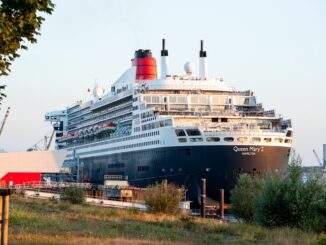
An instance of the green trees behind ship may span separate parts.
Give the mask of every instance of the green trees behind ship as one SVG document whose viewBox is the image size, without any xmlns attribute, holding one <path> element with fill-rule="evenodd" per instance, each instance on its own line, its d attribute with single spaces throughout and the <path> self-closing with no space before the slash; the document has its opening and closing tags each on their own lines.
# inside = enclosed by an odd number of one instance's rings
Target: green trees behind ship
<svg viewBox="0 0 326 245">
<path fill-rule="evenodd" d="M 301 160 L 298 156 L 291 159 L 286 175 L 276 174 L 267 174 L 261 177 L 252 177 L 245 174 L 240 176 L 237 184 L 231 192 L 231 197 L 232 211 L 235 216 L 248 223 L 252 223 L 268 227 L 286 226 L 293 227 L 298 227 L 305 230 L 309 230 L 319 232 L 326 232 L 326 193 L 325 180 L 322 179 L 321 175 L 316 173 L 309 175 L 306 181 L 303 181 L 303 171 L 301 165 Z"/>
</svg>

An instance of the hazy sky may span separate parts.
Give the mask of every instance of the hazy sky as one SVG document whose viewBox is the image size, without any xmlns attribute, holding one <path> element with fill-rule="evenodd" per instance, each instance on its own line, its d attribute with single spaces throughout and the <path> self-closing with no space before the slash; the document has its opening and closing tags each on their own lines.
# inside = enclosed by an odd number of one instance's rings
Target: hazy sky
<svg viewBox="0 0 326 245">
<path fill-rule="evenodd" d="M 93 87 L 95 78 L 108 91 L 109 87 L 129 65 L 135 49 L 144 48 L 152 49 L 154 55 L 158 58 L 162 38 L 166 38 L 170 57 L 171 69 L 174 74 L 182 72 L 185 61 L 192 61 L 198 64 L 199 39 L 204 39 L 208 57 L 210 75 L 223 77 L 231 85 L 242 90 L 249 89 L 253 90 L 266 109 L 274 109 L 285 118 L 291 118 L 295 132 L 294 146 L 303 158 L 305 165 L 317 164 L 311 149 L 315 149 L 322 158 L 322 144 L 326 142 L 326 84 L 326 0 L 269 0 L 237 0 L 176 0 L 82 0 L 74 1 L 54 0 L 56 7 L 52 16 L 47 16 L 36 45 L 30 46 L 29 51 L 21 51 L 21 57 L 15 61 L 9 77 L 1 78 L 0 82 L 8 85 L 6 91 L 8 97 L 2 104 L 0 113 L 1 121 L 7 106 L 11 106 L 12 110 L 0 140 L 0 147 L 9 150 L 24 150 L 30 147 L 52 130 L 50 124 L 44 122 L 44 112 L 62 109 L 85 96 L 86 89 Z"/>
</svg>

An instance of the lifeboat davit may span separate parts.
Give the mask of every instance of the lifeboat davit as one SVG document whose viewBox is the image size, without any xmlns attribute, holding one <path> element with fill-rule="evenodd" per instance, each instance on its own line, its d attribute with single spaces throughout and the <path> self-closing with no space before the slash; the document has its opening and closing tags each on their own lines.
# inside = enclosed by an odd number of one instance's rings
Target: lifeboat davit
<svg viewBox="0 0 326 245">
<path fill-rule="evenodd" d="M 89 135 L 89 136 L 93 136 L 94 135 L 94 131 L 93 127 L 92 127 L 88 129 Z"/>
</svg>

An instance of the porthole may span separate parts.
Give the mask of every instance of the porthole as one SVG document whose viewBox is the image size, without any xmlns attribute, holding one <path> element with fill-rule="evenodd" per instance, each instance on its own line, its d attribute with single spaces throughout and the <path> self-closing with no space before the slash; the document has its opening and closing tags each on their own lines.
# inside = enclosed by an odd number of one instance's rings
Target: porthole
<svg viewBox="0 0 326 245">
<path fill-rule="evenodd" d="M 180 138 L 177 140 L 181 143 L 187 142 L 187 139 L 185 138 Z"/>
<path fill-rule="evenodd" d="M 201 142 L 204 140 L 201 138 L 190 138 L 190 142 Z"/>
<path fill-rule="evenodd" d="M 234 140 L 234 138 L 232 137 L 225 137 L 224 140 L 226 142 L 233 142 Z"/>
<path fill-rule="evenodd" d="M 220 140 L 220 138 L 218 137 L 209 137 L 205 140 L 208 142 L 219 142 Z"/>
<path fill-rule="evenodd" d="M 238 137 L 237 140 L 238 142 L 243 143 L 248 142 L 248 138 L 246 137 Z"/>
<path fill-rule="evenodd" d="M 264 138 L 264 142 L 267 143 L 273 142 L 272 141 L 272 139 L 270 138 Z"/>
<path fill-rule="evenodd" d="M 252 140 L 253 143 L 256 143 L 261 142 L 261 138 L 257 137 L 253 137 Z"/>
</svg>

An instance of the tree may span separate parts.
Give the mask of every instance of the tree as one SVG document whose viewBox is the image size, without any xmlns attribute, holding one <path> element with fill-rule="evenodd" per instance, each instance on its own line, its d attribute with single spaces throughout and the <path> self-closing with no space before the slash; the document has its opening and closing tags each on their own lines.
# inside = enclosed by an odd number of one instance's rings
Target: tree
<svg viewBox="0 0 326 245">
<path fill-rule="evenodd" d="M 294 153 L 291 158 L 286 174 L 275 173 L 271 172 L 267 173 L 259 178 L 250 176 L 245 174 L 240 176 L 235 187 L 231 192 L 232 213 L 237 217 L 248 223 L 252 223 L 268 227 L 277 227 L 281 226 L 298 227 L 305 230 L 320 232 L 326 232 L 326 182 L 322 178 L 321 173 L 310 173 L 305 181 L 303 181 L 303 170 L 301 165 L 302 161 L 300 157 Z"/>
<path fill-rule="evenodd" d="M 33 43 L 37 43 L 36 36 L 40 34 L 39 30 L 44 20 L 45 20 L 42 14 L 51 14 L 54 8 L 54 4 L 49 0 L 0 0 L 0 77 L 8 75 L 10 71 L 10 67 L 15 58 L 19 57 L 18 50 L 23 49 L 27 49 L 26 43 L 28 42 Z M 1 91 L 3 91 L 5 87 L 4 85 L 0 85 L 0 102 L 5 96 Z"/>
<path fill-rule="evenodd" d="M 302 176 L 301 158 L 298 155 L 292 158 L 286 175 L 280 178 L 280 176 L 266 176 L 261 182 L 261 189 L 255 201 L 254 223 L 269 227 L 282 226 L 298 227 L 307 230 L 312 230 L 318 232 L 326 232 L 326 193 L 325 184 L 321 178 L 321 175 L 309 174 L 307 181 L 303 181 Z"/>
<path fill-rule="evenodd" d="M 252 223 L 254 214 L 254 205 L 256 196 L 259 194 L 260 188 L 260 179 L 257 177 L 252 177 L 247 174 L 243 174 L 239 176 L 237 184 L 231 192 L 231 196 L 230 200 L 232 204 L 232 213 L 237 217 L 242 219 L 248 223 Z"/>
</svg>

